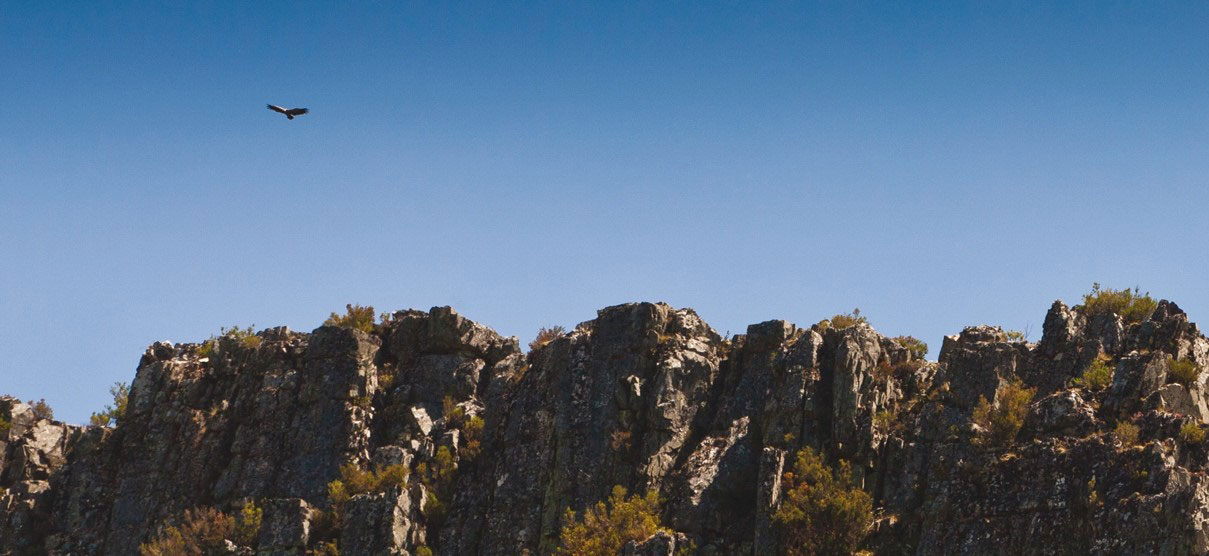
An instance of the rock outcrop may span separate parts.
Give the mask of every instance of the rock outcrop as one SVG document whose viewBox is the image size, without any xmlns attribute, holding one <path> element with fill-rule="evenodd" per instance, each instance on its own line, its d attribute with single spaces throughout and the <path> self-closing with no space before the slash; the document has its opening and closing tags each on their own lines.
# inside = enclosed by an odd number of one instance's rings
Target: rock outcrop
<svg viewBox="0 0 1209 556">
<path fill-rule="evenodd" d="M 581 511 L 608 497 L 614 486 L 660 493 L 665 532 L 624 545 L 623 554 L 674 554 L 688 546 L 701 554 L 772 554 L 784 549 L 775 514 L 783 499 L 783 477 L 799 449 L 814 448 L 829 462 L 850 461 L 857 484 L 871 495 L 878 515 L 865 544 L 878 554 L 1196 554 L 1209 552 L 1209 447 L 1191 433 L 1209 422 L 1209 374 L 1175 377 L 1173 360 L 1209 369 L 1209 342 L 1175 304 L 1163 300 L 1148 320 L 1131 324 L 1112 314 L 1088 315 L 1055 301 L 1038 344 L 1009 339 L 999 327 L 978 326 L 946 338 L 935 363 L 861 322 L 844 328 L 767 321 L 729 339 L 719 336 L 691 310 L 647 303 L 614 306 L 526 354 L 517 343 L 446 308 L 395 312 L 369 332 L 327 325 L 307 334 L 274 327 L 247 338 L 231 334 L 205 344 L 154 343 L 139 362 L 126 411 L 115 428 L 73 426 L 37 417 L 29 405 L 8 397 L 0 402 L 0 526 L 0 554 L 132 554 L 190 509 L 210 506 L 235 515 L 250 500 L 265 511 L 258 535 L 230 545 L 233 553 L 306 554 L 328 544 L 349 554 L 548 554 L 557 548 L 565 510 Z M 982 405 L 996 406 L 1010 384 L 1033 393 L 1013 442 L 993 446 L 974 416 Z M 405 469 L 404 481 L 335 500 L 328 486 L 351 469 Z M 1076 379 L 1095 360 L 1112 367 L 1111 383 L 1095 391 Z M 1121 430 L 1122 423 L 1136 428 L 1136 440 Z"/>
</svg>

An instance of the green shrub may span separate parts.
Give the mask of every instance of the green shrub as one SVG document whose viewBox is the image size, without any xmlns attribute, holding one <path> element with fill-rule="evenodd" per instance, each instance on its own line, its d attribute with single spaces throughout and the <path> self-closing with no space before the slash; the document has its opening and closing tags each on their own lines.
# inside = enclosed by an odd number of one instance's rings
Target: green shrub
<svg viewBox="0 0 1209 556">
<path fill-rule="evenodd" d="M 1138 323 L 1149 317 L 1157 307 L 1157 302 L 1149 296 L 1149 292 L 1142 294 L 1137 287 L 1132 289 L 1116 290 L 1101 287 L 1099 283 L 1094 283 L 1091 292 L 1083 296 L 1083 304 L 1076 307 L 1088 316 L 1104 314 L 1119 314 L 1126 323 Z"/>
<path fill-rule="evenodd" d="M 140 545 L 140 556 L 202 556 L 222 553 L 226 540 L 233 537 L 236 526 L 235 519 L 212 508 L 205 507 L 192 510 L 186 510 L 180 524 L 166 528 L 150 542 Z"/>
<path fill-rule="evenodd" d="M 927 344 L 920 340 L 911 336 L 899 336 L 892 339 L 897 343 L 908 350 L 914 360 L 921 360 L 926 357 L 928 350 Z"/>
<path fill-rule="evenodd" d="M 447 446 L 440 446 L 434 454 L 431 465 L 427 463 L 422 463 L 417 466 L 417 474 L 429 494 L 421 509 L 430 527 L 430 533 L 439 529 L 443 523 L 447 512 L 447 506 L 443 501 L 447 496 L 449 488 L 457 471 L 457 467 L 451 452 Z"/>
<path fill-rule="evenodd" d="M 1112 381 L 1113 375 L 1113 371 L 1103 359 L 1095 359 L 1084 371 L 1081 376 L 1073 380 L 1074 385 L 1091 391 L 1100 391 L 1107 387 Z"/>
<path fill-rule="evenodd" d="M 1027 340 L 1028 334 L 1027 332 L 1011 329 L 1013 330 L 1005 330 L 1004 333 L 1008 341 L 1015 342 L 1022 342 Z"/>
<path fill-rule="evenodd" d="M 1192 422 L 1188 422 L 1182 425 L 1180 432 L 1180 438 L 1183 443 L 1191 445 L 1203 443 L 1206 437 L 1206 432 L 1197 424 Z"/>
<path fill-rule="evenodd" d="M 816 324 L 817 327 L 824 330 L 828 328 L 843 329 L 863 323 L 868 324 L 868 319 L 862 315 L 859 308 L 855 308 L 851 313 L 841 314 L 836 314 L 829 319 L 825 319 Z"/>
<path fill-rule="evenodd" d="M 1139 427 L 1127 421 L 1119 421 L 1114 430 L 1115 437 L 1121 442 L 1123 446 L 1128 447 L 1135 445 L 1137 442 L 1139 434 Z"/>
<path fill-rule="evenodd" d="M 1178 383 L 1187 387 L 1195 383 L 1200 373 L 1200 369 L 1193 361 L 1186 359 L 1175 360 L 1169 358 L 1168 382 Z"/>
<path fill-rule="evenodd" d="M 461 457 L 469 461 L 475 460 L 481 452 L 481 446 L 483 430 L 485 426 L 485 420 L 478 416 L 474 416 L 467 420 L 462 428 L 463 440 L 460 452 Z"/>
<path fill-rule="evenodd" d="M 121 382 L 116 382 L 108 389 L 113 399 L 113 405 L 107 405 L 102 412 L 94 412 L 90 418 L 90 424 L 97 426 L 107 426 L 119 424 L 126 411 L 129 395 L 129 385 Z"/>
<path fill-rule="evenodd" d="M 433 556 L 433 552 L 427 545 L 421 545 L 416 548 L 416 556 Z"/>
<path fill-rule="evenodd" d="M 10 418 L 6 415 L 0 413 L 0 442 L 7 438 L 7 436 L 11 429 L 12 425 Z"/>
<path fill-rule="evenodd" d="M 322 323 L 326 326 L 331 326 L 349 328 L 360 330 L 367 333 L 372 333 L 374 329 L 375 313 L 373 306 L 363 306 L 350 304 L 346 304 L 346 312 L 343 316 L 334 312 Z"/>
<path fill-rule="evenodd" d="M 979 425 L 983 430 L 983 435 L 975 439 L 976 444 L 997 447 L 1006 447 L 1013 443 L 1028 413 L 1028 407 L 1035 393 L 1035 388 L 1025 388 L 1019 378 L 1014 378 L 1011 382 L 1001 386 L 996 393 L 994 404 L 989 403 L 984 396 L 981 396 L 978 404 L 974 409 L 972 417 L 975 424 Z"/>
<path fill-rule="evenodd" d="M 32 408 L 34 416 L 38 419 L 53 420 L 54 416 L 53 410 L 45 400 L 46 399 L 40 399 L 36 402 L 30 400 L 27 402 Z"/>
<path fill-rule="evenodd" d="M 535 338 L 529 345 L 530 351 L 533 351 L 560 337 L 566 333 L 564 327 L 558 325 L 548 328 L 544 327 L 540 329 Z"/>
<path fill-rule="evenodd" d="M 831 470 L 813 449 L 807 447 L 797 453 L 793 470 L 784 474 L 783 500 L 772 518 L 782 531 L 783 553 L 791 556 L 820 555 L 850 555 L 857 549 L 870 528 L 873 518 L 871 497 L 856 485 L 847 462 L 841 461 L 838 470 Z"/>
<path fill-rule="evenodd" d="M 246 546 L 254 546 L 258 540 L 262 522 L 263 514 L 263 510 L 256 505 L 254 501 L 248 500 L 241 509 L 235 531 L 235 540 L 238 544 Z"/>
<path fill-rule="evenodd" d="M 339 528 L 343 515 L 343 506 L 350 498 L 359 494 L 368 493 L 383 492 L 394 486 L 406 486 L 409 473 L 407 466 L 400 464 L 392 465 L 370 470 L 364 470 L 353 463 L 340 466 L 341 478 L 329 482 L 327 488 L 329 501 L 332 507 L 332 518 L 335 527 Z"/>
<path fill-rule="evenodd" d="M 564 513 L 558 554 L 570 556 L 615 556 L 628 541 L 641 541 L 660 531 L 668 530 L 659 521 L 659 499 L 656 491 L 649 491 L 643 496 L 634 495 L 627 497 L 627 489 L 617 484 L 606 501 L 598 502 L 579 516 L 569 508 Z"/>
<path fill-rule="evenodd" d="M 256 335 L 254 329 L 254 324 L 243 328 L 236 326 L 229 328 L 224 327 L 220 328 L 220 336 L 229 337 L 233 338 L 248 347 L 254 348 L 259 346 L 262 342 L 262 338 Z"/>
</svg>

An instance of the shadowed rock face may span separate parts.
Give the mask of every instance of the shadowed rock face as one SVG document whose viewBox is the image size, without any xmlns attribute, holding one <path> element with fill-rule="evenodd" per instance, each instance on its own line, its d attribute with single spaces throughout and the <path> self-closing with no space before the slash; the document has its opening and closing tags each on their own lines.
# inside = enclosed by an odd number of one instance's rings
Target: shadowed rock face
<svg viewBox="0 0 1209 556">
<path fill-rule="evenodd" d="M 0 416 L 12 424 L 0 441 L 0 554 L 130 554 L 186 509 L 209 505 L 230 512 L 252 499 L 266 510 L 257 546 L 261 554 L 295 554 L 338 539 L 344 554 L 408 554 L 425 545 L 439 554 L 541 554 L 555 550 L 565 509 L 580 511 L 607 497 L 614 485 L 663 495 L 663 522 L 675 531 L 626 545 L 625 554 L 667 554 L 691 543 L 704 554 L 770 554 L 782 547 L 772 516 L 781 500 L 781 477 L 799 449 L 812 446 L 830 460 L 847 459 L 881 515 L 867 541 L 869 549 L 886 554 L 1160 553 L 1191 554 L 1209 552 L 1209 447 L 1181 438 L 1181 426 L 1209 421 L 1208 375 L 1177 385 L 1169 375 L 1171 357 L 1209 368 L 1209 343 L 1178 307 L 1164 300 L 1149 320 L 1128 326 L 1112 315 L 1089 318 L 1055 301 L 1038 344 L 1010 342 L 998 327 L 972 327 L 944 339 L 938 363 L 914 361 L 908 350 L 863 324 L 843 329 L 801 328 L 780 320 L 751 325 L 746 334 L 723 339 L 691 310 L 647 303 L 614 306 L 527 355 L 517 343 L 446 308 L 398 312 L 371 333 L 325 326 L 307 334 L 279 328 L 262 331 L 256 347 L 229 336 L 214 345 L 156 343 L 142 356 L 126 414 L 117 428 L 79 427 L 38 418 L 26 403 L 0 397 Z M 1002 386 L 1018 381 L 1037 391 L 1013 445 L 995 448 L 976 443 L 971 414 L 982 398 L 994 403 Z M 403 464 L 413 471 L 407 484 L 355 496 L 345 504 L 343 529 L 330 531 L 328 485 L 348 462 L 363 467 Z M 1111 385 L 1095 393 L 1070 384 L 1097 357 L 1115 369 Z M 1137 444 L 1125 447 L 1111 431 L 1123 420 L 1140 428 Z M 481 418 L 481 431 L 466 423 Z"/>
</svg>

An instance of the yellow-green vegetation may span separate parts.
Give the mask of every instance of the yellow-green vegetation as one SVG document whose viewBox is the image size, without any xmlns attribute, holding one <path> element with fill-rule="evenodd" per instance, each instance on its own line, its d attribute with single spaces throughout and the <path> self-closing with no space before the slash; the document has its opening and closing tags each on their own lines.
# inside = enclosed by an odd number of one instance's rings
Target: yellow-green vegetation
<svg viewBox="0 0 1209 556">
<path fill-rule="evenodd" d="M 352 463 L 340 466 L 341 478 L 329 482 L 327 488 L 329 501 L 332 507 L 332 518 L 334 525 L 338 528 L 342 518 L 344 505 L 351 497 L 365 493 L 383 492 L 392 487 L 406 485 L 409 473 L 407 466 L 400 464 L 392 465 L 370 470 L 364 470 Z"/>
<path fill-rule="evenodd" d="M 1200 373 L 1200 368 L 1192 361 L 1188 359 L 1183 359 L 1177 360 L 1173 359 L 1169 359 L 1168 382 L 1178 383 L 1187 387 L 1195 382 Z"/>
<path fill-rule="evenodd" d="M 103 411 L 93 413 L 90 418 L 90 424 L 98 426 L 110 426 L 111 424 L 115 426 L 120 423 L 126 411 L 129 395 L 129 385 L 121 382 L 116 382 L 110 387 L 109 391 L 113 399 L 113 404 L 105 407 Z"/>
<path fill-rule="evenodd" d="M 918 339 L 911 336 L 899 336 L 892 339 L 899 345 L 907 349 L 914 359 L 921 360 L 925 358 L 928 351 L 928 347 L 926 343 Z"/>
<path fill-rule="evenodd" d="M 422 511 L 433 531 L 439 529 L 446 515 L 447 508 L 443 500 L 453 479 L 457 469 L 451 452 L 447 446 L 440 446 L 434 455 L 431 466 L 427 463 L 422 463 L 417 466 L 417 474 L 428 492 Z"/>
<path fill-rule="evenodd" d="M 874 415 L 873 424 L 875 429 L 884 433 L 890 431 L 896 423 L 895 418 L 896 417 L 894 412 L 888 409 L 879 411 Z"/>
<path fill-rule="evenodd" d="M 0 414 L 0 440 L 4 440 L 7 436 L 12 427 L 11 420 L 6 415 Z"/>
<path fill-rule="evenodd" d="M 467 460 L 473 460 L 478 456 L 481 451 L 481 444 L 485 420 L 478 416 L 473 416 L 464 423 L 462 428 L 462 432 L 464 436 L 464 442 L 460 451 L 460 455 Z"/>
<path fill-rule="evenodd" d="M 45 400 L 40 398 L 37 402 L 30 400 L 27 402 L 32 408 L 35 417 L 39 419 L 53 420 L 54 414 L 53 410 Z"/>
<path fill-rule="evenodd" d="M 1076 307 L 1088 316 L 1103 314 L 1119 314 L 1126 323 L 1138 323 L 1149 317 L 1157 307 L 1157 302 L 1149 296 L 1149 292 L 1143 293 L 1136 287 L 1132 289 L 1116 290 L 1109 288 L 1101 288 L 1100 283 L 1094 283 L 1091 292 L 1083 296 L 1083 304 Z"/>
<path fill-rule="evenodd" d="M 374 329 L 375 313 L 373 306 L 363 306 L 350 304 L 346 304 L 346 313 L 342 315 L 334 312 L 323 322 L 324 326 L 331 326 L 356 329 L 368 333 L 372 333 Z"/>
<path fill-rule="evenodd" d="M 1206 431 L 1197 424 L 1192 422 L 1187 422 L 1181 426 L 1180 433 L 1180 438 L 1183 443 L 1191 445 L 1203 443 L 1206 437 Z"/>
<path fill-rule="evenodd" d="M 557 325 L 548 328 L 544 327 L 540 329 L 535 338 L 528 346 L 531 352 L 547 344 L 557 338 L 565 334 L 566 330 L 561 326 Z"/>
<path fill-rule="evenodd" d="M 427 545 L 421 545 L 416 548 L 416 556 L 433 556 L 433 552 Z"/>
<path fill-rule="evenodd" d="M 236 325 L 229 328 L 225 327 L 220 327 L 220 334 L 214 335 L 200 344 L 197 351 L 198 358 L 207 358 L 212 356 L 219 347 L 219 339 L 225 337 L 229 337 L 250 348 L 255 348 L 260 346 L 262 342 L 262 337 L 255 335 L 254 324 L 246 327 L 241 327 Z"/>
<path fill-rule="evenodd" d="M 816 324 L 817 327 L 824 330 L 830 328 L 843 329 L 863 323 L 868 324 L 868 319 L 862 315 L 859 308 L 854 308 L 853 312 L 842 314 L 837 314 L 828 319 L 824 319 Z"/>
<path fill-rule="evenodd" d="M 474 460 L 481 451 L 481 445 L 483 430 L 486 422 L 479 416 L 472 416 L 467 418 L 463 408 L 455 404 L 451 396 L 445 396 L 443 400 L 443 414 L 446 418 L 448 427 L 460 430 L 461 434 L 461 445 L 458 454 L 467 461 Z"/>
<path fill-rule="evenodd" d="M 1084 370 L 1080 377 L 1074 379 L 1073 384 L 1078 387 L 1093 391 L 1100 391 L 1107 387 L 1112 381 L 1113 375 L 1113 371 L 1103 359 L 1097 358 Z"/>
<path fill-rule="evenodd" d="M 248 546 L 254 545 L 259 537 L 263 515 L 263 510 L 256 505 L 254 501 L 248 500 L 241 509 L 235 531 L 235 542 L 241 545 Z"/>
<path fill-rule="evenodd" d="M 784 497 L 773 518 L 782 533 L 783 553 L 791 556 L 850 555 L 857 549 L 869 530 L 873 517 L 871 497 L 857 486 L 852 476 L 850 466 L 844 461 L 839 462 L 838 470 L 832 470 L 813 449 L 807 447 L 798 452 L 792 471 L 784 474 Z"/>
<path fill-rule="evenodd" d="M 185 511 L 179 524 L 167 527 L 153 540 L 139 546 L 141 556 L 203 556 L 211 554 L 219 554 L 224 549 L 225 541 L 233 537 L 237 528 L 236 519 L 208 506 Z"/>
<path fill-rule="evenodd" d="M 312 555 L 315 556 L 340 556 L 340 552 L 337 543 L 334 541 L 329 541 L 321 544 L 313 550 Z"/>
<path fill-rule="evenodd" d="M 1127 421 L 1119 421 L 1114 430 L 1114 435 L 1123 446 L 1128 447 L 1134 446 L 1137 442 L 1139 434 L 1139 427 Z"/>
<path fill-rule="evenodd" d="M 1022 342 L 1027 340 L 1028 333 L 1019 330 L 1011 329 L 1009 330 L 1005 330 L 1004 333 L 1008 341 L 1015 342 Z"/>
<path fill-rule="evenodd" d="M 606 501 L 598 502 L 579 516 L 569 508 L 565 511 L 560 536 L 560 545 L 557 554 L 569 556 L 615 556 L 627 542 L 644 540 L 657 532 L 667 530 L 659 521 L 659 500 L 657 492 L 649 491 L 643 496 L 635 495 L 627 497 L 628 492 L 623 486 L 613 486 L 612 492 Z"/>
<path fill-rule="evenodd" d="M 994 405 L 981 396 L 972 414 L 973 421 L 983 429 L 982 435 L 974 439 L 975 444 L 996 447 L 1005 447 L 1012 444 L 1022 426 L 1035 392 L 1035 388 L 1026 388 L 1019 378 L 1014 378 L 1008 383 L 1003 385 L 997 390 Z"/>
<path fill-rule="evenodd" d="M 238 341 L 248 347 L 254 348 L 259 346 L 262 342 L 262 338 L 255 334 L 254 325 L 250 325 L 243 328 L 236 326 L 230 328 L 220 327 L 220 336 L 230 337 Z"/>
</svg>

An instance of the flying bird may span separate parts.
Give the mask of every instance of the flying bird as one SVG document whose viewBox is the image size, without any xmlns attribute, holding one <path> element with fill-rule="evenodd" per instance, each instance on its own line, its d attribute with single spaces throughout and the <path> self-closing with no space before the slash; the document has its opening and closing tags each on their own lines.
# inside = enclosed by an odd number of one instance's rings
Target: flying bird
<svg viewBox="0 0 1209 556">
<path fill-rule="evenodd" d="M 299 116 L 308 113 L 308 108 L 296 108 L 286 109 L 275 105 L 267 104 L 268 109 L 284 114 L 288 119 L 292 120 L 295 116 Z"/>
</svg>

